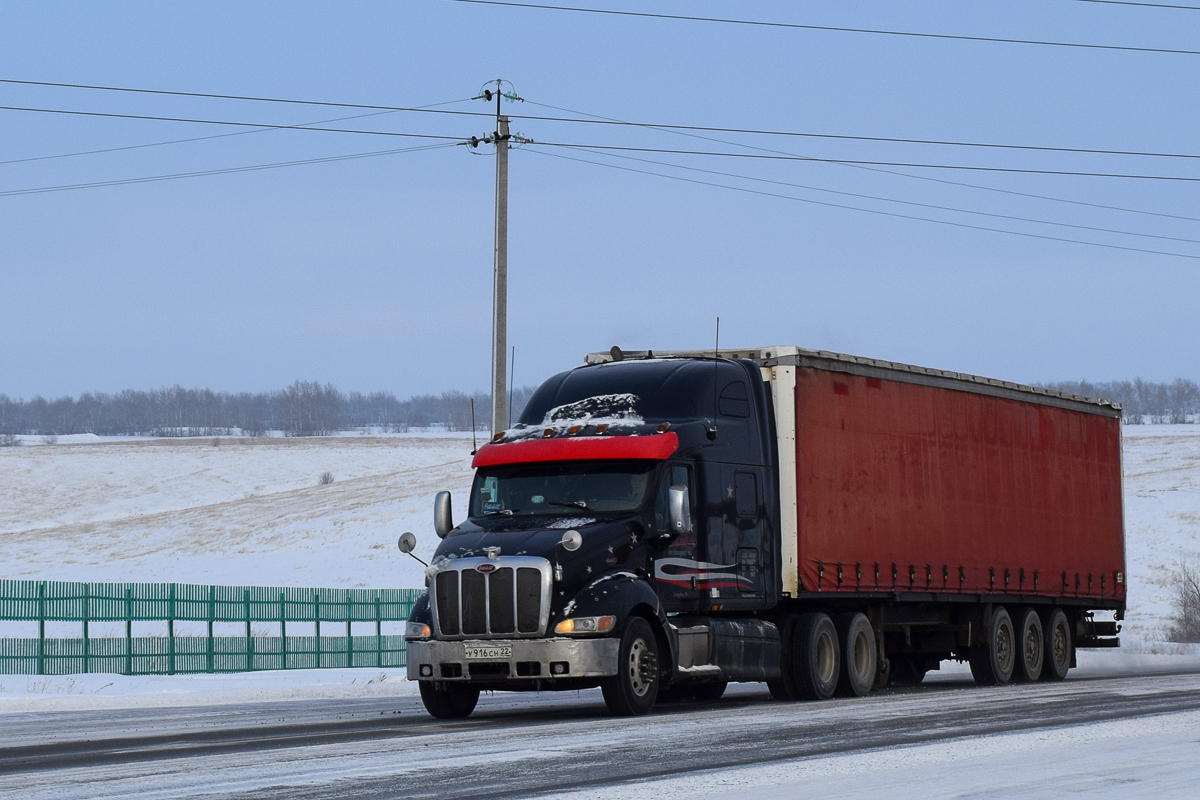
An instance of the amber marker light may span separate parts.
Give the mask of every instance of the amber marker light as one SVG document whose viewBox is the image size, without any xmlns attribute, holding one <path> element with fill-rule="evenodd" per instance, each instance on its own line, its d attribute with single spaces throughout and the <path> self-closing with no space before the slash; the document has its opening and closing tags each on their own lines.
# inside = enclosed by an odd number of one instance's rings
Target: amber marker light
<svg viewBox="0 0 1200 800">
<path fill-rule="evenodd" d="M 609 427 L 608 424 L 598 424 L 595 429 L 595 433 L 598 435 L 602 435 L 607 429 Z"/>
</svg>

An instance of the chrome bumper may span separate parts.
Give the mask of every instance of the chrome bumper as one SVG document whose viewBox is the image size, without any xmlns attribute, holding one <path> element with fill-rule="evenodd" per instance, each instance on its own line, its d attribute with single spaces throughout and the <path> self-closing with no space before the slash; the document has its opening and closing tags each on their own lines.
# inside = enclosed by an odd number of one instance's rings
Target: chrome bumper
<svg viewBox="0 0 1200 800">
<path fill-rule="evenodd" d="M 580 639 L 553 638 L 519 640 L 407 641 L 407 676 L 409 680 L 490 681 L 608 677 L 617 674 L 619 640 L 612 638 Z M 466 647 L 481 647 L 512 646 L 512 657 L 502 659 L 468 660 L 465 656 Z"/>
</svg>

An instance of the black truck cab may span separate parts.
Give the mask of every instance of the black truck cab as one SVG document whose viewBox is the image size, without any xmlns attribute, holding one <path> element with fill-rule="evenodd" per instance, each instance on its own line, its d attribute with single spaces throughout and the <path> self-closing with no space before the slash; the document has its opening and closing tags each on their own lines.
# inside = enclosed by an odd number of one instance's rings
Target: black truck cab
<svg viewBox="0 0 1200 800">
<path fill-rule="evenodd" d="M 588 365 L 552 377 L 535 392 L 517 424 L 478 450 L 467 521 L 445 531 L 427 573 L 430 588 L 414 609 L 408 628 L 408 677 L 420 681 L 426 707 L 438 717 L 466 716 L 473 708 L 480 689 L 566 689 L 602 686 L 607 704 L 617 714 L 645 713 L 660 690 L 719 695 L 728 680 L 768 680 L 778 675 L 778 630 L 757 616 L 775 607 L 780 599 L 777 473 L 770 400 L 758 366 L 752 361 L 715 358 L 646 358 Z"/>
</svg>

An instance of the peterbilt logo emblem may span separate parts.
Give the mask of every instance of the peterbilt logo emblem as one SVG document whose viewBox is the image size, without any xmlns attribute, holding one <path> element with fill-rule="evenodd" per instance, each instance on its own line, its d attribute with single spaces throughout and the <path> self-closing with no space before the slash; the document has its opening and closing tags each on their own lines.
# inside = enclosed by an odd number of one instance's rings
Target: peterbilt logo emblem
<svg viewBox="0 0 1200 800">
<path fill-rule="evenodd" d="M 496 570 L 497 566 L 492 563 L 482 563 L 477 566 L 476 570 L 481 573 L 490 573 Z"/>
</svg>

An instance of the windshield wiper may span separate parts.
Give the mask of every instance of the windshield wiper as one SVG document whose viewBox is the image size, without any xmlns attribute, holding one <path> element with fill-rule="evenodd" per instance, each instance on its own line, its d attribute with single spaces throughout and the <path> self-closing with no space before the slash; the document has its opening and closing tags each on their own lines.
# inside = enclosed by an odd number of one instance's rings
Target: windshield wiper
<svg viewBox="0 0 1200 800">
<path fill-rule="evenodd" d="M 566 507 L 573 507 L 585 510 L 591 510 L 585 501 L 580 500 L 574 501 L 545 500 L 545 504 Z"/>
<path fill-rule="evenodd" d="M 484 516 L 496 515 L 498 514 L 500 515 L 511 516 L 520 509 L 502 509 L 500 510 L 492 511 L 488 511 L 484 512 Z"/>
</svg>

